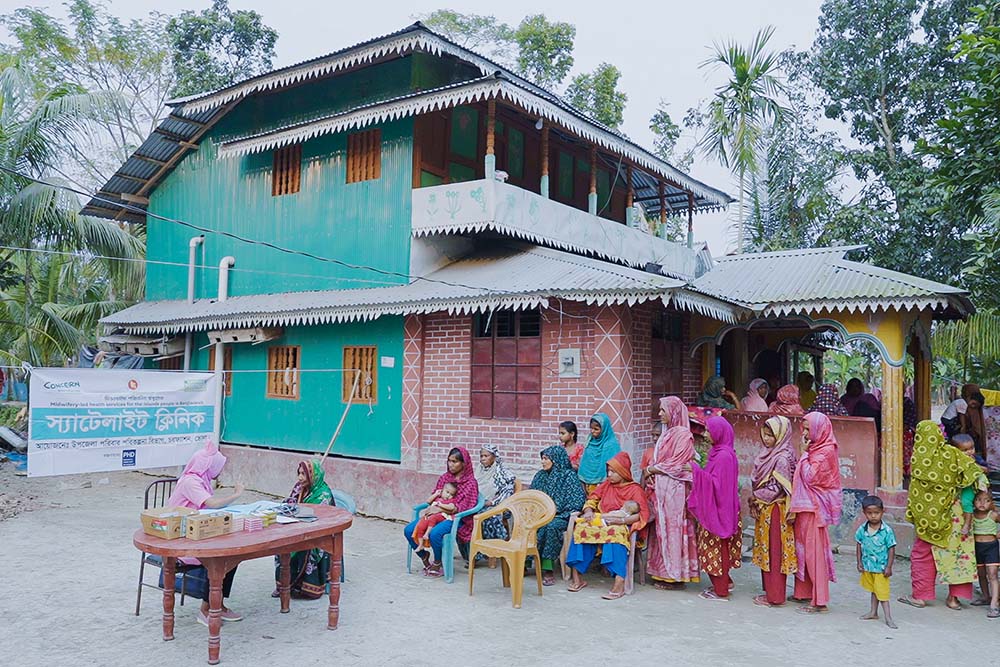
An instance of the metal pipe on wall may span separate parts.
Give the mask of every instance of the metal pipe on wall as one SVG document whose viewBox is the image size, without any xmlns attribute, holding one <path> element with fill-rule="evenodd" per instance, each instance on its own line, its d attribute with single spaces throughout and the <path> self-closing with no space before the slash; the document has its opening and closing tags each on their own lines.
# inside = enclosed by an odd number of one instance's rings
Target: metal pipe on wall
<svg viewBox="0 0 1000 667">
<path fill-rule="evenodd" d="M 216 389 L 214 424 L 214 430 L 217 440 L 221 442 L 221 422 L 224 394 L 224 353 L 225 345 L 221 340 L 214 345 L 214 362 L 215 373 L 218 379 Z M 227 256 L 220 261 L 219 270 L 218 290 L 217 301 L 222 302 L 228 300 L 228 282 L 229 270 L 235 263 L 235 257 Z"/>
<path fill-rule="evenodd" d="M 196 248 L 204 242 L 204 234 L 191 238 L 189 242 L 188 274 L 187 293 L 187 302 L 190 304 L 194 302 L 195 294 L 195 282 Z M 183 370 L 186 371 L 190 370 L 190 363 L 193 333 L 189 332 L 185 334 L 185 343 L 183 359 Z"/>
</svg>

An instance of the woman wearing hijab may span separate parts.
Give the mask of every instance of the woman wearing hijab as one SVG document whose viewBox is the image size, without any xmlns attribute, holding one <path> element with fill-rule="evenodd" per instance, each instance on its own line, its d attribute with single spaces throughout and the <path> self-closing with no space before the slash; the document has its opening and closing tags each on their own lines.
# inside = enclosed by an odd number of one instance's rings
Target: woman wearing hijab
<svg viewBox="0 0 1000 667">
<path fill-rule="evenodd" d="M 510 497 L 515 492 L 515 477 L 505 466 L 500 456 L 500 452 L 497 445 L 490 443 L 482 446 L 480 451 L 479 460 L 475 465 L 475 475 L 479 494 L 485 498 L 484 509 L 491 508 Z M 485 539 L 497 539 L 506 540 L 509 536 L 501 516 L 494 516 L 482 521 L 482 534 Z M 478 554 L 476 560 L 486 560 L 486 555 Z"/>
<path fill-rule="evenodd" d="M 799 602 L 810 601 L 809 605 L 798 610 L 805 613 L 828 612 L 829 594 L 829 583 L 837 581 L 828 529 L 840 522 L 843 501 L 838 447 L 829 418 L 822 413 L 810 412 L 802 420 L 802 452 L 795 469 L 789 512 L 794 518 L 795 546 L 798 566 L 792 600 Z"/>
<path fill-rule="evenodd" d="M 916 535 L 910 556 L 912 591 L 910 596 L 899 598 L 899 602 L 918 608 L 926 607 L 926 601 L 935 599 L 935 582 L 949 584 L 947 606 L 952 609 L 962 609 L 958 598 L 971 599 L 976 575 L 975 545 L 973 535 L 962 535 L 963 517 L 959 492 L 966 487 L 986 488 L 988 482 L 974 459 L 957 448 L 946 443 L 938 425 L 934 421 L 926 420 L 917 424 L 906 514 L 906 520 L 913 523 Z"/>
<path fill-rule="evenodd" d="M 754 604 L 761 606 L 782 606 L 786 601 L 786 578 L 797 571 L 794 530 L 786 520 L 792 482 L 798 456 L 792 441 L 792 423 L 784 416 L 772 416 L 762 426 L 760 435 L 763 446 L 755 460 L 751 474 L 752 495 L 749 502 L 749 509 L 755 520 L 755 535 L 753 547 L 752 562 L 761 569 L 762 584 L 765 594 L 754 597 Z"/>
<path fill-rule="evenodd" d="M 652 530 L 647 540 L 648 548 L 647 571 L 654 580 L 654 587 L 661 589 L 681 588 L 686 582 L 698 582 L 700 578 L 695 522 L 688 514 L 687 502 L 692 480 L 691 465 L 695 455 L 693 436 L 685 418 L 684 424 L 668 427 L 654 447 L 650 462 L 643 470 L 650 505 L 652 509 Z M 667 397 L 661 400 L 661 419 L 666 427 L 671 417 Z"/>
<path fill-rule="evenodd" d="M 756 378 L 749 383 L 747 394 L 742 400 L 742 410 L 749 412 L 759 412 L 764 413 L 768 412 L 768 405 L 765 399 L 771 390 L 767 381 L 761 378 Z"/>
<path fill-rule="evenodd" d="M 290 559 L 291 579 L 291 591 L 294 596 L 306 599 L 317 599 L 325 595 L 330 566 L 330 555 L 321 549 L 312 549 L 308 551 L 293 552 Z M 325 481 L 325 472 L 318 460 L 300 461 L 297 471 L 297 480 L 285 502 L 297 504 L 333 504 L 333 493 Z M 275 575 L 276 584 L 280 579 L 280 559 L 276 556 Z M 277 589 L 271 597 L 278 597 Z"/>
<path fill-rule="evenodd" d="M 705 468 L 691 463 L 692 488 L 688 501 L 688 510 L 699 522 L 697 547 L 702 567 L 710 577 L 713 586 L 699 594 L 704 600 L 727 600 L 733 583 L 728 571 L 741 566 L 742 535 L 742 523 L 740 515 L 738 481 L 738 463 L 734 447 L 734 430 L 724 417 L 713 417 L 707 420 L 707 431 L 712 443 Z"/>
<path fill-rule="evenodd" d="M 556 514 L 551 522 L 537 530 L 537 545 L 541 561 L 543 585 L 550 586 L 555 582 L 553 573 L 554 563 L 560 556 L 570 514 L 581 510 L 586 500 L 586 495 L 574 469 L 565 448 L 561 446 L 552 446 L 541 451 L 541 469 L 536 473 L 531 483 L 531 488 L 545 493 L 551 497 L 556 507 Z"/>
<path fill-rule="evenodd" d="M 716 375 L 708 379 L 704 386 L 703 391 L 697 396 L 696 405 L 706 407 L 712 407 L 733 410 L 741 410 L 741 404 L 740 399 L 733 392 L 726 390 L 725 381 L 721 376 Z"/>
<path fill-rule="evenodd" d="M 782 387 L 778 390 L 776 399 L 770 406 L 769 412 L 774 415 L 797 416 L 804 414 L 802 406 L 800 402 L 800 391 L 798 386 L 790 384 Z"/>
<path fill-rule="evenodd" d="M 478 502 L 479 492 L 470 455 L 464 447 L 456 447 L 449 450 L 446 472 L 438 478 L 434 491 L 439 491 L 448 483 L 455 484 L 458 490 L 450 503 L 429 506 L 428 512 L 433 513 L 444 511 L 450 514 L 460 513 L 472 509 Z M 427 551 L 422 549 L 417 551 L 424 564 L 424 577 L 440 577 L 444 575 L 441 560 L 444 536 L 451 532 L 452 520 L 445 520 L 436 524 L 429 534 L 429 538 L 433 554 L 433 561 Z M 467 542 L 471 539 L 472 527 L 472 516 L 463 517 L 456 536 L 460 542 Z M 412 550 L 418 548 L 412 536 L 419 520 L 414 520 L 404 528 L 404 534 Z"/>
<path fill-rule="evenodd" d="M 981 390 L 978 384 L 969 383 L 962 386 L 961 396 L 967 403 L 967 409 L 965 415 L 965 422 L 966 430 L 962 431 L 972 436 L 976 444 L 975 451 L 985 462 L 987 457 L 986 444 L 986 432 L 984 408 L 984 402 Z"/>
<path fill-rule="evenodd" d="M 850 416 L 872 418 L 876 423 L 876 431 L 881 434 L 881 404 L 878 398 L 874 393 L 869 392 L 861 395 L 855 403 L 853 408 L 850 413 Z"/>
<path fill-rule="evenodd" d="M 577 520 L 566 558 L 566 564 L 571 567 L 573 580 L 568 590 L 576 593 L 587 585 L 580 576 L 586 572 L 601 544 L 601 562 L 615 577 L 611 590 L 602 597 L 608 600 L 620 599 L 624 594 L 631 534 L 642 529 L 649 520 L 649 509 L 642 488 L 633 479 L 631 471 L 631 460 L 627 453 L 619 452 L 606 464 L 607 472 L 606 479 L 591 492 L 584 506 L 584 511 Z M 602 516 L 622 510 L 627 503 L 635 503 L 636 510 L 629 514 Z"/>
<path fill-rule="evenodd" d="M 831 416 L 848 416 L 848 412 L 841 402 L 837 395 L 837 389 L 834 384 L 828 383 L 820 386 L 813 404 L 811 411 L 818 412 Z"/>
<path fill-rule="evenodd" d="M 903 402 L 903 470 L 904 476 L 911 477 L 911 463 L 913 454 L 915 437 L 915 432 L 918 421 L 918 417 L 915 403 L 911 397 L 904 395 Z"/>
<path fill-rule="evenodd" d="M 815 377 L 807 371 L 803 371 L 797 374 L 796 382 L 799 392 L 800 405 L 804 413 L 810 410 L 815 402 L 818 393 L 814 389 Z"/>
<path fill-rule="evenodd" d="M 219 476 L 227 461 L 214 440 L 209 439 L 204 448 L 193 455 L 184 469 L 171 495 L 167 501 L 166 506 L 183 507 L 199 510 L 209 508 L 221 508 L 234 502 L 243 492 L 243 485 L 237 481 L 233 494 L 212 495 L 212 481 Z M 209 590 L 206 586 L 197 619 L 202 624 L 208 626 L 209 600 Z M 236 569 L 235 565 L 224 577 L 222 589 L 224 599 L 229 597 Z M 221 616 L 223 621 L 241 621 L 243 616 L 223 605 Z M 183 563 L 191 565 L 201 565 L 199 560 L 192 558 L 180 558 Z M 202 575 L 204 580 L 208 581 L 207 570 Z"/>
<path fill-rule="evenodd" d="M 690 419 L 687 407 L 678 396 L 668 396 L 659 398 L 660 409 L 659 414 L 660 423 L 654 425 L 654 435 L 658 444 L 666 430 L 675 427 L 680 427 L 690 430 Z M 652 486 L 648 471 L 654 459 L 655 447 L 655 442 L 653 447 L 646 448 L 643 452 L 640 462 L 640 468 L 641 472 L 640 483 L 646 491 L 651 500 L 652 493 Z M 659 433 L 655 432 L 658 426 Z"/>
<path fill-rule="evenodd" d="M 582 455 L 578 469 L 578 477 L 585 485 L 588 493 L 605 480 L 607 462 L 622 449 L 612 427 L 610 417 L 604 413 L 596 413 L 590 420 L 591 435 Z"/>
<path fill-rule="evenodd" d="M 861 396 L 865 394 L 865 387 L 862 381 L 858 378 L 853 378 L 848 381 L 845 389 L 845 393 L 841 396 L 840 401 L 848 414 L 853 416 L 853 412 L 854 408 Z"/>
</svg>

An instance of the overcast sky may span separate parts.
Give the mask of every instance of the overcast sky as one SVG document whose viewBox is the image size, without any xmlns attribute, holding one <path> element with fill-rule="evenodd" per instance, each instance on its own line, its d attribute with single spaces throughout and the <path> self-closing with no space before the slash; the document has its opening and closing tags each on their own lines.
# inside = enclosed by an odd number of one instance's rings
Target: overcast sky
<svg viewBox="0 0 1000 667">
<path fill-rule="evenodd" d="M 445 7 L 468 13 L 492 14 L 506 23 L 517 24 L 526 14 L 543 13 L 551 20 L 567 21 L 577 26 L 574 73 L 591 70 L 603 60 L 618 66 L 623 74 L 620 87 L 628 96 L 623 131 L 645 147 L 652 145 L 647 123 L 661 98 L 668 102 L 674 121 L 680 123 L 687 109 L 709 96 L 723 75 L 712 76 L 697 66 L 710 54 L 709 47 L 714 41 L 735 39 L 746 44 L 758 29 L 769 24 L 776 27 L 772 45 L 778 51 L 793 46 L 803 50 L 813 42 L 821 0 L 703 0 L 694 3 L 671 0 L 623 3 L 579 1 L 571 3 L 510 0 L 503 2 L 428 2 L 424 0 L 378 0 L 374 2 L 320 2 L 304 0 L 268 1 L 229 0 L 232 8 L 253 9 L 261 13 L 266 23 L 279 32 L 275 66 L 282 66 L 312 58 L 411 24 L 414 16 Z M 208 7 L 209 1 L 105 0 L 112 12 L 122 17 L 140 17 L 153 10 L 171 13 Z M 715 254 L 722 254 L 726 245 L 725 214 L 705 215 L 695 217 L 696 237 L 708 241 Z M 692 176 L 731 193 L 737 192 L 726 169 L 699 156 L 691 170 Z M 49 2 L 0 0 L 2 14 L 24 5 L 41 6 L 62 13 L 62 4 L 55 0 Z"/>
</svg>

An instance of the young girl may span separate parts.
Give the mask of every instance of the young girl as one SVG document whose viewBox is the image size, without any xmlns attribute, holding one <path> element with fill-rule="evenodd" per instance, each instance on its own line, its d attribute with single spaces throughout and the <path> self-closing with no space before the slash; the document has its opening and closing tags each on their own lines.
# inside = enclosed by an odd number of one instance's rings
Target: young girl
<svg viewBox="0 0 1000 667">
<path fill-rule="evenodd" d="M 578 469 L 579 465 L 584 449 L 578 442 L 578 432 L 577 425 L 572 421 L 564 421 L 559 424 L 559 440 L 561 445 L 565 449 L 570 460 L 570 464 L 574 470 Z"/>
<path fill-rule="evenodd" d="M 974 495 L 973 530 L 977 567 L 982 597 L 972 604 L 979 606 L 987 603 L 986 592 L 989 591 L 989 607 L 988 618 L 1000 618 L 1000 584 L 998 584 L 998 569 L 1000 569 L 1000 542 L 998 542 L 998 522 L 1000 515 L 996 510 L 990 490 L 980 490 Z"/>
</svg>

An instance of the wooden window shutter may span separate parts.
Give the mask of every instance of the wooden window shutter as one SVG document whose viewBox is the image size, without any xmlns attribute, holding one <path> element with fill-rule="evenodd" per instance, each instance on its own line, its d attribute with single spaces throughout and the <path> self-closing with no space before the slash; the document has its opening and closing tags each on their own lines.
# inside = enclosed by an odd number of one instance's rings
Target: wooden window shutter
<svg viewBox="0 0 1000 667">
<path fill-rule="evenodd" d="M 347 167 L 346 183 L 354 183 L 369 180 L 376 180 L 380 178 L 381 172 L 381 129 L 374 129 L 366 131 L 348 134 Z"/>
<path fill-rule="evenodd" d="M 223 383 L 225 395 L 232 396 L 232 384 L 231 382 L 232 376 L 230 372 L 232 369 L 232 347 L 228 346 L 224 348 L 223 371 Z M 215 354 L 214 345 L 208 349 L 208 370 L 214 372 L 215 370 Z"/>
<path fill-rule="evenodd" d="M 268 367 L 266 391 L 266 398 L 276 398 L 298 400 L 300 393 L 300 373 L 301 367 L 300 346 L 273 346 L 268 349 Z"/>
<path fill-rule="evenodd" d="M 345 346 L 343 350 L 343 359 L 342 398 L 343 402 L 375 404 L 377 400 L 377 348 L 373 346 Z M 360 377 L 356 388 L 352 395 L 356 373 L 351 371 L 360 371 Z"/>
<path fill-rule="evenodd" d="M 273 158 L 272 183 L 272 196 L 277 196 L 296 193 L 300 191 L 301 179 L 302 145 L 295 144 L 274 151 Z"/>
</svg>

